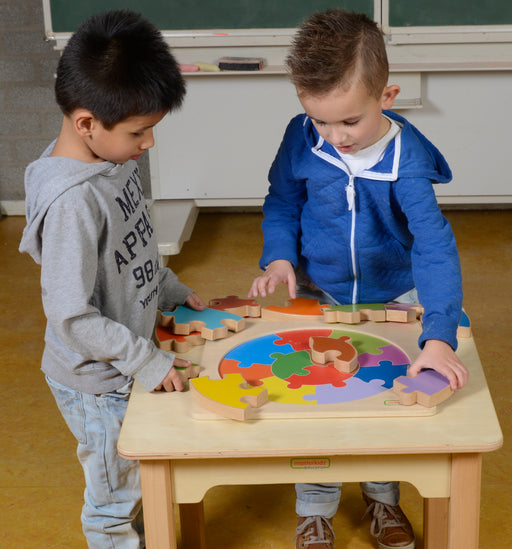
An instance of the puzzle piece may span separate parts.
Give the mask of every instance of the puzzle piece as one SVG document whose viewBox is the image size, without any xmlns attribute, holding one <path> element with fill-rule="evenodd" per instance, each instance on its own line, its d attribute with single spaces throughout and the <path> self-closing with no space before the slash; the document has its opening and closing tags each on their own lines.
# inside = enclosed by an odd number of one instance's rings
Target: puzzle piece
<svg viewBox="0 0 512 549">
<path fill-rule="evenodd" d="M 170 352 L 185 353 L 189 351 L 191 346 L 196 346 L 203 345 L 205 341 L 200 332 L 196 331 L 186 335 L 173 334 L 171 328 L 158 325 L 155 331 L 155 337 L 158 347 L 163 350 Z"/>
<path fill-rule="evenodd" d="M 463 311 L 462 314 L 461 320 L 459 324 L 459 326 L 457 330 L 457 337 L 463 338 L 467 338 L 471 337 L 472 334 L 471 329 L 471 325 L 470 320 L 467 314 Z"/>
<path fill-rule="evenodd" d="M 243 317 L 248 317 L 257 318 L 261 316 L 261 307 L 257 302 L 251 299 L 241 299 L 237 296 L 232 295 L 222 298 L 217 298 L 210 300 L 209 307 L 213 309 L 222 310 Z"/>
<path fill-rule="evenodd" d="M 378 348 L 375 352 L 369 353 L 371 352 L 360 353 L 358 358 L 360 367 L 379 366 L 381 361 L 388 361 L 394 364 L 409 364 L 410 360 L 406 353 L 394 345 L 389 344 Z"/>
<path fill-rule="evenodd" d="M 224 358 L 219 365 L 219 374 L 223 377 L 228 374 L 233 373 L 240 373 L 248 383 L 253 386 L 258 386 L 262 385 L 262 379 L 273 376 L 270 364 L 260 364 L 254 363 L 247 367 L 241 367 L 239 361 Z"/>
<path fill-rule="evenodd" d="M 396 303 L 388 303 L 384 305 L 386 313 L 386 322 L 412 322 L 416 320 L 419 315 L 418 308 L 416 305 Z"/>
<path fill-rule="evenodd" d="M 341 305 L 324 307 L 323 310 L 324 320 L 328 323 L 333 323 L 338 322 L 350 324 L 357 324 L 364 320 L 371 320 L 377 322 L 384 322 L 386 319 L 386 312 L 383 304 L 349 304 L 347 305 Z"/>
<path fill-rule="evenodd" d="M 297 389 L 305 385 L 315 386 L 324 385 L 331 385 L 335 387 L 344 387 L 346 384 L 345 380 L 351 376 L 347 373 L 342 373 L 333 366 L 326 366 L 312 365 L 305 368 L 309 373 L 308 375 L 293 375 L 288 378 L 288 389 Z"/>
<path fill-rule="evenodd" d="M 421 313 L 422 309 L 420 305 L 393 303 L 380 304 L 375 303 L 373 304 L 351 304 L 325 307 L 323 310 L 324 320 L 329 323 L 339 322 L 349 324 L 357 324 L 365 320 L 370 320 L 376 322 L 412 322 L 416 320 Z"/>
<path fill-rule="evenodd" d="M 288 300 L 288 305 L 283 307 L 273 306 L 264 307 L 261 311 L 261 318 L 264 320 L 276 321 L 283 320 L 317 320 L 322 319 L 323 315 L 322 308 L 327 306 L 325 304 L 321 305 L 317 300 L 305 298 L 296 298 Z"/>
<path fill-rule="evenodd" d="M 191 364 L 190 366 L 184 367 L 174 366 L 174 368 L 181 378 L 183 382 L 185 382 L 193 378 L 197 378 L 199 374 L 200 370 L 200 366 L 196 364 Z"/>
<path fill-rule="evenodd" d="M 305 337 L 304 330 L 288 330 L 290 331 L 278 332 L 274 334 L 280 338 L 274 342 L 274 345 L 290 345 L 295 351 L 306 350 L 310 349 L 308 337 Z M 309 336 L 333 337 L 333 331 L 330 329 L 321 328 L 319 329 L 308 329 L 307 332 Z"/>
<path fill-rule="evenodd" d="M 274 353 L 269 356 L 275 360 L 272 366 L 272 373 L 277 377 L 281 379 L 287 379 L 293 375 L 306 376 L 310 373 L 305 368 L 312 365 L 311 357 L 307 351 L 298 351 L 286 354 L 280 353 Z"/>
<path fill-rule="evenodd" d="M 395 378 L 406 374 L 407 370 L 408 364 L 394 364 L 390 361 L 386 360 L 381 360 L 378 366 L 374 366 L 360 367 L 355 376 L 356 377 L 364 381 L 368 382 L 374 379 L 379 379 L 383 381 L 384 387 L 392 389 Z"/>
<path fill-rule="evenodd" d="M 342 336 L 336 339 L 327 337 L 312 336 L 309 340 L 309 344 L 311 349 L 311 354 L 313 361 L 325 364 L 330 361 L 334 361 L 334 367 L 339 371 L 349 373 L 354 371 L 359 366 L 357 349 L 351 343 L 351 338 L 348 336 Z"/>
<path fill-rule="evenodd" d="M 268 392 L 265 388 L 257 387 L 248 387 L 248 384 L 240 374 L 229 374 L 220 380 L 213 380 L 207 377 L 201 377 L 190 380 L 190 388 L 195 400 L 203 407 L 208 410 L 224 417 L 241 421 L 249 419 L 253 408 L 258 408 L 268 401 Z"/>
<path fill-rule="evenodd" d="M 249 340 L 229 351 L 224 358 L 229 359 L 236 360 L 240 363 L 238 368 L 245 368 L 249 367 L 254 363 L 271 365 L 275 361 L 271 357 L 272 353 L 276 352 L 275 342 L 279 337 L 275 334 L 269 334 L 253 340 Z M 281 349 L 285 354 L 293 352 L 293 348 L 289 345 L 283 345 Z"/>
<path fill-rule="evenodd" d="M 173 312 L 163 312 L 161 316 L 161 324 L 164 326 L 171 326 L 173 333 L 181 335 L 188 335 L 192 331 L 199 330 L 203 339 L 214 340 L 227 337 L 228 331 L 240 332 L 245 326 L 245 321 L 242 317 L 223 311 L 207 308 L 201 311 L 196 311 L 184 306 L 178 306 Z"/>
<path fill-rule="evenodd" d="M 393 385 L 393 390 L 398 396 L 401 404 L 410 405 L 418 403 L 426 407 L 433 407 L 450 397 L 454 392 L 451 388 L 448 379 L 434 370 L 422 370 L 416 377 L 401 376 L 395 379 Z"/>
<path fill-rule="evenodd" d="M 341 388 L 330 385 L 324 385 L 317 387 L 315 394 L 303 396 L 304 400 L 309 401 L 313 404 L 334 404 L 342 402 L 347 402 L 366 398 L 374 396 L 385 391 L 382 380 L 375 379 L 367 382 L 355 377 L 351 377 L 346 380 L 346 386 Z"/>
</svg>

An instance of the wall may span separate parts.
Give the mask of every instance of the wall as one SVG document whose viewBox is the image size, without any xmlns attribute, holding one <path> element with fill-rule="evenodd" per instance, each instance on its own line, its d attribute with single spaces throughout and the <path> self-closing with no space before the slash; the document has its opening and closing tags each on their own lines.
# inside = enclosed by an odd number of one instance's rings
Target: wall
<svg viewBox="0 0 512 549">
<path fill-rule="evenodd" d="M 60 53 L 54 50 L 54 43 L 44 41 L 43 9 L 41 0 L 0 0 L 0 214 L 22 215 L 24 211 L 24 171 L 27 164 L 39 157 L 48 145 L 57 135 L 60 129 L 62 117 L 54 99 L 54 77 Z M 148 155 L 144 155 L 140 162 L 146 193 L 149 193 L 149 178 Z"/>
<path fill-rule="evenodd" d="M 38 157 L 48 144 L 56 135 L 60 127 L 61 117 L 60 112 L 54 101 L 53 87 L 54 75 L 59 55 L 50 43 L 44 42 L 44 34 L 42 4 L 40 0 L 0 0 L 0 199 L 4 214 L 13 209 L 18 210 L 20 205 L 15 203 L 24 199 L 23 177 L 24 169 L 28 163 Z"/>
</svg>

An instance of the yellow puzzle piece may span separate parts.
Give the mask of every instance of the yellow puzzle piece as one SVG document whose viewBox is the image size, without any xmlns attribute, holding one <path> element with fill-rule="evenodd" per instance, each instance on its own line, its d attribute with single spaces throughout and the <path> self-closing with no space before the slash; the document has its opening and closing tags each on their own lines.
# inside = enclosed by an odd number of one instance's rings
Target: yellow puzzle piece
<svg viewBox="0 0 512 549">
<path fill-rule="evenodd" d="M 268 401 L 268 391 L 261 387 L 250 387 L 241 374 L 234 373 L 228 374 L 221 380 L 213 380 L 207 377 L 201 377 L 190 380 L 190 389 L 196 401 L 206 409 L 224 417 L 244 421 L 250 417 L 252 408 L 256 408 L 261 406 Z"/>
</svg>

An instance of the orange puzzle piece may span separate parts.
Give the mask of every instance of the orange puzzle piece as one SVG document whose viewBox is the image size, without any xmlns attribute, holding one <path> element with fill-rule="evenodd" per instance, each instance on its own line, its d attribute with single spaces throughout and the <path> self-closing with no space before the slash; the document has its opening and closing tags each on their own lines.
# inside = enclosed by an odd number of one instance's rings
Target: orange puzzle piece
<svg viewBox="0 0 512 549">
<path fill-rule="evenodd" d="M 333 361 L 335 367 L 338 371 L 346 373 L 351 373 L 359 366 L 358 359 L 358 354 L 356 349 L 351 343 L 351 338 L 348 336 L 343 336 L 339 338 L 335 338 L 316 336 L 312 336 L 309 340 L 311 351 L 311 355 L 313 360 L 322 364 Z"/>
<path fill-rule="evenodd" d="M 264 320 L 276 321 L 283 320 L 319 320 L 323 318 L 323 313 L 322 308 L 328 306 L 324 304 L 322 306 L 317 300 L 305 298 L 295 298 L 288 301 L 288 305 L 283 307 L 273 306 L 264 307 L 261 311 L 261 318 Z"/>
<path fill-rule="evenodd" d="M 200 331 L 195 331 L 188 334 L 181 335 L 172 333 L 172 329 L 158 324 L 155 331 L 155 336 L 158 347 L 163 350 L 170 352 L 185 353 L 189 351 L 191 346 L 196 346 L 203 345 L 206 339 L 202 337 Z"/>
</svg>

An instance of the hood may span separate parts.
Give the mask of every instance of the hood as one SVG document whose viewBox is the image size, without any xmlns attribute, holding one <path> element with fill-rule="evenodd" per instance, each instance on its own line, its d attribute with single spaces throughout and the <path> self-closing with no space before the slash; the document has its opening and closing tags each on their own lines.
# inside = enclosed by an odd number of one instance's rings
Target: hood
<svg viewBox="0 0 512 549">
<path fill-rule="evenodd" d="M 70 188 L 88 181 L 94 176 L 107 173 L 117 166 L 110 162 L 88 163 L 70 158 L 49 156 L 55 145 L 54 141 L 46 150 L 39 159 L 30 164 L 25 171 L 25 189 L 26 197 L 25 206 L 27 223 L 19 247 L 19 251 L 29 253 L 39 265 L 41 261 L 42 244 L 41 239 L 43 222 L 48 209 L 54 201 Z"/>
<path fill-rule="evenodd" d="M 399 178 L 427 178 L 436 183 L 448 183 L 452 178 L 452 174 L 447 162 L 439 150 L 414 126 L 401 116 L 391 111 L 383 111 L 384 115 L 395 121 L 401 127 L 401 131 L 389 145 L 382 160 L 372 168 L 364 172 L 364 177 L 370 179 L 393 181 Z M 335 159 L 335 163 L 339 163 L 339 156 L 335 148 L 324 140 L 318 133 L 310 119 L 304 114 L 304 132 L 305 140 L 315 154 L 322 156 L 330 155 Z"/>
</svg>

